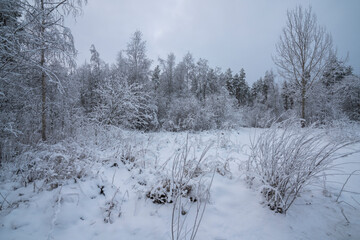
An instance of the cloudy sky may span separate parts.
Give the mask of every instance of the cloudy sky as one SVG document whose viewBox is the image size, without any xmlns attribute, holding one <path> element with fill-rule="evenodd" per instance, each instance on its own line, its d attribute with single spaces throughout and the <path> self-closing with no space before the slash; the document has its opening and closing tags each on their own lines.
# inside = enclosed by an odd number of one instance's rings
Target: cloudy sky
<svg viewBox="0 0 360 240">
<path fill-rule="evenodd" d="M 89 60 L 91 44 L 94 44 L 102 59 L 109 63 L 114 63 L 118 52 L 125 49 L 132 33 L 140 29 L 147 43 L 147 51 L 149 58 L 155 60 L 152 67 L 156 66 L 158 57 L 165 58 L 169 52 L 175 53 L 177 62 L 189 51 L 197 58 L 204 58 L 208 60 L 211 67 L 219 66 L 224 70 L 229 67 L 236 73 L 243 67 L 247 75 L 247 81 L 251 83 L 263 76 L 266 70 L 272 69 L 276 72 L 271 56 L 275 54 L 275 45 L 286 22 L 286 11 L 300 4 L 305 7 L 311 5 L 320 25 L 324 26 L 332 34 L 334 43 L 340 57 L 345 58 L 349 53 L 348 64 L 353 66 L 355 73 L 360 74 L 360 0 L 354 0 L 246 0 L 120 0 L 88 0 L 82 16 L 77 17 L 76 22 L 72 19 L 67 19 L 66 23 L 72 30 L 79 53 L 77 60 L 81 65 L 85 60 Z"/>
</svg>

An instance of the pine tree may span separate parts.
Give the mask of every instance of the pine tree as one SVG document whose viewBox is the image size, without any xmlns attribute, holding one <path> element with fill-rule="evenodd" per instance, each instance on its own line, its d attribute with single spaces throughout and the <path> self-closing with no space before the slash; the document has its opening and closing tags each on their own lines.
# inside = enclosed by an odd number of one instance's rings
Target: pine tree
<svg viewBox="0 0 360 240">
<path fill-rule="evenodd" d="M 235 92 L 233 90 L 233 77 L 232 72 L 230 68 L 228 68 L 225 73 L 225 77 L 226 87 L 229 93 L 229 95 L 234 96 L 235 94 Z"/>
<path fill-rule="evenodd" d="M 248 85 L 245 79 L 246 75 L 244 70 L 242 67 L 239 74 L 235 74 L 233 78 L 229 81 L 227 83 L 227 88 L 231 90 L 229 90 L 230 95 L 234 95 L 238 102 L 238 106 L 244 106 L 248 104 L 250 95 L 250 90 Z"/>
<path fill-rule="evenodd" d="M 294 94 L 291 90 L 287 81 L 284 81 L 283 83 L 281 95 L 283 103 L 284 110 L 286 111 L 292 109 L 293 109 L 294 102 L 293 98 L 293 94 Z"/>
</svg>

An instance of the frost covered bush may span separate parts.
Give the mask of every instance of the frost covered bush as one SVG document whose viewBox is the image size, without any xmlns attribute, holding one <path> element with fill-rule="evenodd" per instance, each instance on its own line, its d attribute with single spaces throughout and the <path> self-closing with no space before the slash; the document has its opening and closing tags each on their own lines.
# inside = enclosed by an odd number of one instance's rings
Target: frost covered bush
<svg viewBox="0 0 360 240">
<path fill-rule="evenodd" d="M 162 127 L 166 130 L 176 132 L 181 131 L 192 130 L 199 131 L 213 129 L 226 127 L 234 125 L 234 123 L 239 120 L 234 117 L 236 110 L 232 108 L 233 103 L 231 99 L 222 95 L 213 94 L 208 96 L 205 101 L 199 101 L 196 97 L 180 98 L 175 98 L 168 107 L 167 116 L 163 121 Z"/>
<path fill-rule="evenodd" d="M 169 110 L 167 114 L 167 118 L 164 120 L 163 127 L 165 130 L 177 132 L 177 131 L 192 130 L 200 130 L 209 129 L 211 124 L 210 122 L 210 118 L 205 116 L 202 109 L 201 103 L 194 97 L 184 98 L 174 99 L 169 106 Z"/>
<path fill-rule="evenodd" d="M 331 167 L 331 163 L 335 160 L 344 156 L 346 154 L 341 154 L 337 151 L 355 142 L 341 139 L 336 140 L 328 138 L 326 132 L 311 126 L 307 128 L 301 128 L 300 124 L 300 120 L 291 119 L 279 124 L 274 124 L 268 129 L 263 132 L 251 143 L 250 148 L 251 151 L 247 163 L 247 179 L 250 186 L 254 185 L 261 190 L 266 202 L 272 210 L 282 213 L 286 213 L 306 184 L 315 178 L 323 171 Z"/>
<path fill-rule="evenodd" d="M 334 120 L 324 127 L 327 131 L 330 137 L 334 139 L 341 139 L 347 141 L 360 141 L 360 126 L 358 122 L 350 121 L 346 119 L 342 120 Z"/>
<path fill-rule="evenodd" d="M 226 94 L 212 94 L 206 98 L 204 109 L 205 112 L 209 112 L 213 115 L 211 116 L 213 128 L 233 128 L 239 126 L 239 119 L 240 117 L 238 109 L 234 107 L 236 104 L 236 100 L 230 96 Z"/>
<path fill-rule="evenodd" d="M 56 188 L 64 183 L 64 181 L 71 179 L 80 179 L 90 174 L 89 169 L 89 154 L 74 143 L 70 144 L 63 142 L 55 145 L 40 144 L 19 155 L 15 161 L 12 171 L 14 173 L 14 177 L 22 182 L 25 186 L 37 180 L 43 181 L 43 186 L 49 190 Z"/>
<path fill-rule="evenodd" d="M 189 198 L 189 200 L 194 202 L 197 201 L 195 196 L 193 196 L 193 186 L 189 184 L 189 185 L 182 184 L 178 183 L 174 185 L 171 181 L 170 179 L 164 179 L 155 186 L 149 191 L 146 193 L 146 197 L 152 200 L 152 202 L 158 204 L 173 203 L 173 199 L 175 195 L 179 194 L 183 197 Z"/>
<path fill-rule="evenodd" d="M 150 93 L 148 93 L 145 86 L 141 84 L 126 84 L 116 79 L 112 79 L 105 83 L 98 91 L 101 97 L 101 103 L 97 107 L 96 111 L 92 113 L 94 119 L 96 119 L 99 123 L 118 126 L 122 126 L 131 129 L 149 130 L 157 128 L 158 124 L 157 113 L 156 115 L 157 109 Z"/>
<path fill-rule="evenodd" d="M 121 192 L 119 188 L 114 187 L 114 185 L 111 186 L 111 190 L 115 193 L 113 193 L 112 197 L 105 202 L 105 206 L 101 208 L 103 212 L 104 223 L 109 223 L 111 224 L 115 222 L 116 218 L 120 218 L 123 210 L 122 209 L 122 205 L 125 201 L 125 197 L 127 196 L 128 198 L 128 194 L 127 192 L 121 196 Z"/>
<path fill-rule="evenodd" d="M 128 167 L 129 170 L 136 166 L 136 155 L 135 151 L 132 147 L 131 145 L 125 145 L 121 153 L 120 158 L 121 162 Z"/>
<path fill-rule="evenodd" d="M 197 160 L 194 156 L 192 159 L 189 155 L 190 147 L 186 144 L 181 151 L 175 154 L 172 160 L 171 172 L 157 176 L 157 181 L 151 185 L 151 189 L 145 195 L 153 201 L 153 202 L 158 204 L 173 203 L 175 199 L 180 197 L 187 198 L 192 202 L 197 202 L 198 197 L 196 189 L 198 189 L 202 183 L 201 183 L 200 179 L 210 171 L 206 169 L 204 164 L 203 164 L 205 156 L 208 150 L 208 148 L 205 149 L 200 157 Z"/>
<path fill-rule="evenodd" d="M 275 114 L 273 109 L 267 109 L 265 105 L 260 105 L 260 104 L 255 107 L 244 107 L 243 110 L 243 122 L 244 122 L 246 126 L 261 128 L 269 127 L 276 119 L 277 118 Z"/>
</svg>

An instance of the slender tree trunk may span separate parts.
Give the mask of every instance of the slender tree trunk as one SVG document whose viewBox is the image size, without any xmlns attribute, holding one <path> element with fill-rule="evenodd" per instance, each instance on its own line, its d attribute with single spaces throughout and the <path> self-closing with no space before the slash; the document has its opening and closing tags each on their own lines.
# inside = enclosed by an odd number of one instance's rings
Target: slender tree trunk
<svg viewBox="0 0 360 240">
<path fill-rule="evenodd" d="M 301 122 L 301 126 L 304 127 L 305 127 L 305 113 L 306 97 L 305 99 L 306 91 L 305 86 L 302 87 L 301 100 L 301 118 L 302 118 Z"/>
<path fill-rule="evenodd" d="M 42 70 L 41 79 L 42 98 L 42 140 L 45 141 L 46 141 L 46 87 L 45 78 L 45 74 L 44 70 Z M 41 50 L 41 67 L 43 67 L 45 62 L 44 57 L 44 50 Z"/>
<path fill-rule="evenodd" d="M 203 88 L 203 100 L 205 103 L 206 97 L 206 86 L 204 83 Z"/>
<path fill-rule="evenodd" d="M 42 139 L 44 141 L 46 141 L 46 85 L 45 78 L 46 76 L 44 71 L 45 59 L 45 48 L 41 49 L 41 57 L 40 61 L 41 71 L 41 83 L 42 103 L 42 114 L 41 112 L 42 118 L 41 116 L 42 122 L 42 129 L 41 127 Z M 43 14 L 42 24 L 41 26 L 40 33 L 42 42 L 44 38 L 45 26 L 44 28 L 45 23 L 44 8 L 44 0 L 41 0 L 41 10 Z"/>
</svg>

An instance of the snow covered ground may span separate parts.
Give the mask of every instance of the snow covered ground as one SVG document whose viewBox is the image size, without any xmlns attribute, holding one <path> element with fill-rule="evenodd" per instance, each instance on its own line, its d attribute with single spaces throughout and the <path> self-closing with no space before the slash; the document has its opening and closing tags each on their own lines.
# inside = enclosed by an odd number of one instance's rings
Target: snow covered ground
<svg viewBox="0 0 360 240">
<path fill-rule="evenodd" d="M 177 152 L 180 152 L 187 140 L 191 150 L 189 155 L 199 157 L 205 148 L 211 144 L 211 149 L 207 152 L 204 167 L 217 165 L 220 173 L 215 174 L 212 186 L 210 199 L 196 237 L 202 239 L 360 239 L 360 176 L 355 173 L 348 181 L 338 201 L 336 201 L 341 188 L 350 173 L 360 168 L 360 152 L 339 160 L 338 167 L 307 186 L 286 215 L 276 213 L 263 204 L 262 195 L 249 187 L 244 180 L 244 163 L 247 159 L 248 146 L 251 138 L 263 130 L 244 128 L 235 131 L 214 131 L 199 133 L 141 133 L 110 129 L 107 133 L 92 135 L 91 131 L 85 136 L 53 146 L 48 151 L 46 146 L 42 146 L 37 150 L 38 156 L 27 156 L 32 162 L 53 161 L 58 165 L 50 165 L 55 169 L 66 162 L 67 172 L 60 181 L 59 173 L 44 167 L 45 178 L 49 179 L 47 183 L 33 176 L 34 180 L 24 184 L 30 176 L 17 170 L 25 168 L 20 161 L 2 166 L 0 180 L 0 239 L 171 239 L 171 230 L 172 204 L 155 204 L 146 196 L 146 192 L 171 171 L 171 162 Z M 194 211 L 186 209 L 187 225 L 191 228 Z M 128 160 L 134 159 L 140 168 L 133 167 L 131 161 L 126 166 L 121 161 L 126 154 Z M 212 173 L 205 174 L 205 180 L 211 179 Z M 187 203 L 188 208 L 197 203 Z M 36 166 L 40 173 L 43 166 Z M 358 143 L 353 149 L 360 148 Z"/>
</svg>

